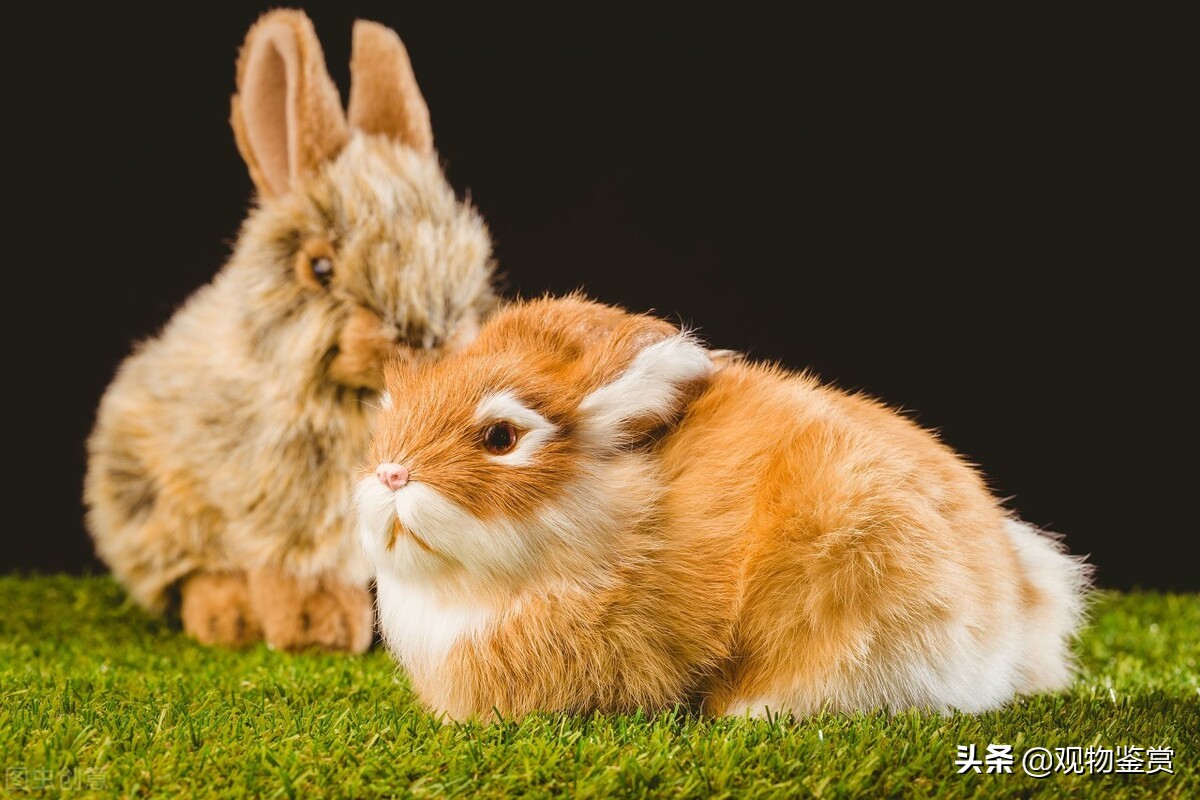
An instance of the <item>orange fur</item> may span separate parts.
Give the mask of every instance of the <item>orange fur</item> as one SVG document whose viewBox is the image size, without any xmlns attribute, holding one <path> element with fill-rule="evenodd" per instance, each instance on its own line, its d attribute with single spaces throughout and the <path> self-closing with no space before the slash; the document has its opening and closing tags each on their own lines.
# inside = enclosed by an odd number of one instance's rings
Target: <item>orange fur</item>
<svg viewBox="0 0 1200 800">
<path fill-rule="evenodd" d="M 385 380 L 394 402 L 375 435 L 370 462 L 400 462 L 410 469 L 411 483 L 391 493 L 365 474 L 358 489 L 364 543 L 375 563 L 384 634 L 428 705 L 456 717 L 541 710 L 620 711 L 695 702 L 715 714 L 923 707 L 977 710 L 1002 704 L 1017 693 L 1062 687 L 1071 674 L 1066 644 L 1077 626 L 1087 571 L 1046 538 L 1015 523 L 972 467 L 928 432 L 874 400 L 823 385 L 809 376 L 722 356 L 698 372 L 692 365 L 705 352 L 666 323 L 573 298 L 528 302 L 499 313 L 464 352 L 413 371 L 392 369 Z M 481 448 L 476 407 L 500 392 L 554 424 L 553 434 L 519 465 L 497 464 Z M 382 550 L 389 514 L 417 528 L 437 557 Z M 1055 614 L 1062 622 L 1034 647 L 1024 634 Z M 1035 587 L 1030 558 L 1054 574 L 1050 585 Z M 607 438 L 588 415 L 621 420 Z"/>
</svg>

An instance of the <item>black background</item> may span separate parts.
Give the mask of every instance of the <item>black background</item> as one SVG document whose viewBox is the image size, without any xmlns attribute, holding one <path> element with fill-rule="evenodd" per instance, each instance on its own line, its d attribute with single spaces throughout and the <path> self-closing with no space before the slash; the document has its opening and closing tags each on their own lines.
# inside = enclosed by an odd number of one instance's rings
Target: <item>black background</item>
<svg viewBox="0 0 1200 800">
<path fill-rule="evenodd" d="M 1197 261 L 1176 244 L 1196 227 L 1194 178 L 1183 170 L 1197 139 L 1184 122 L 1196 96 L 1168 20 L 880 16 L 796 20 L 750 12 L 711 16 L 601 7 L 588 11 L 477 11 L 453 4 L 308 4 L 342 97 L 347 97 L 350 21 L 358 15 L 388 23 L 404 37 L 432 115 L 437 145 L 456 190 L 469 194 L 491 225 L 509 295 L 585 289 L 599 299 L 688 320 L 713 344 L 784 362 L 905 408 L 985 469 L 993 487 L 1031 522 L 1065 533 L 1072 551 L 1091 554 L 1103 586 L 1199 589 L 1198 573 L 1183 554 L 1196 534 L 1192 504 L 1192 305 L 1180 283 Z M 21 571 L 100 571 L 81 523 L 83 446 L 100 395 L 131 343 L 154 332 L 223 263 L 252 194 L 227 122 L 237 47 L 261 8 L 136 11 L 95 4 L 86 11 L 24 11 L 6 22 L 6 153 L 7 303 L 9 508 L 0 568 Z"/>
</svg>

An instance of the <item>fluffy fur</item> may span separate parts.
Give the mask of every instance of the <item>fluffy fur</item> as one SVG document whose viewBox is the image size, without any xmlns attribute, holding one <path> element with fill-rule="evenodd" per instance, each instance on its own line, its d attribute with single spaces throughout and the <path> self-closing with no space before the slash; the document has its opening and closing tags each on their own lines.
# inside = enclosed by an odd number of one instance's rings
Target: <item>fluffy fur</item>
<svg viewBox="0 0 1200 800">
<path fill-rule="evenodd" d="M 411 481 L 395 492 L 364 471 L 356 494 L 363 544 L 375 568 L 383 635 L 427 705 L 454 718 L 551 710 L 610 712 L 688 704 L 730 715 L 915 707 L 976 712 L 999 706 L 1018 694 L 1062 688 L 1072 678 L 1069 644 L 1080 622 L 1089 571 L 1056 541 L 1011 517 L 968 464 L 929 433 L 880 403 L 822 385 L 812 377 L 712 353 L 666 322 L 573 298 L 530 302 L 500 312 L 465 351 L 413 370 L 394 367 L 386 375 L 394 409 L 384 413 L 371 447 L 372 462 L 406 465 Z M 552 426 L 516 462 L 499 463 L 481 446 L 487 424 L 542 419 Z"/>
<path fill-rule="evenodd" d="M 184 629 L 203 641 L 237 644 L 264 636 L 272 646 L 365 650 L 371 639 L 370 570 L 355 534 L 351 508 L 352 481 L 369 441 L 386 357 L 409 364 L 460 346 L 475 336 L 481 316 L 493 308 L 489 236 L 474 209 L 456 199 L 435 158 L 427 113 L 396 34 L 372 23 L 356 23 L 353 60 L 354 118 L 348 125 L 310 23 L 300 11 L 275 11 L 251 28 L 240 58 L 232 125 L 260 194 L 228 262 L 211 283 L 194 294 L 156 337 L 144 343 L 124 362 L 103 398 L 88 446 L 87 520 L 99 553 L 140 604 L 163 611 L 175 586 L 181 586 Z"/>
</svg>

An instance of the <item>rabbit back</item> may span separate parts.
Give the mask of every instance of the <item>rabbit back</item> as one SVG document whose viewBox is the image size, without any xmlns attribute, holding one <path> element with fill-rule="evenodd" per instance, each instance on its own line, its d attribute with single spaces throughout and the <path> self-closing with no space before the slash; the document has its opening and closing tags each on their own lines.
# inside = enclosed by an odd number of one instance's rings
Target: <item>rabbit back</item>
<svg viewBox="0 0 1200 800">
<path fill-rule="evenodd" d="M 1064 554 L 1057 541 L 1015 520 L 989 492 L 978 472 L 929 432 L 879 403 L 765 365 L 733 364 L 717 374 L 662 453 L 666 473 L 677 475 L 667 505 L 673 524 L 712 536 L 722 529 L 738 540 L 727 543 L 743 553 L 730 649 L 739 655 L 710 689 L 706 706 L 731 714 L 918 707 L 978 711 L 999 706 L 1018 693 L 1061 688 L 1070 680 L 1069 641 L 1079 623 L 1088 574 L 1079 561 Z"/>
</svg>

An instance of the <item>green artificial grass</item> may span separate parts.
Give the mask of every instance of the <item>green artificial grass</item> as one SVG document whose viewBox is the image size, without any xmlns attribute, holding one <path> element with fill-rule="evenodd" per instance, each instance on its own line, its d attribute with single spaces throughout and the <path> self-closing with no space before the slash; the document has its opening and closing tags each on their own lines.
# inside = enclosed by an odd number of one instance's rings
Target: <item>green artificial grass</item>
<svg viewBox="0 0 1200 800">
<path fill-rule="evenodd" d="M 1090 626 L 1078 646 L 1083 673 L 1068 695 L 1029 698 L 1006 710 L 973 717 L 916 713 L 818 716 L 802 720 L 699 719 L 683 713 L 582 718 L 551 714 L 489 724 L 441 724 L 421 710 L 387 653 L 377 649 L 363 657 L 273 652 L 261 645 L 239 653 L 200 647 L 171 625 L 137 610 L 109 578 L 0 577 L 0 796 L 496 797 L 509 795 L 598 797 L 1024 797 L 1030 796 L 1200 798 L 1200 595 L 1099 594 Z M 1037 780 L 1024 772 L 1020 763 L 1028 748 L 1113 747 L 1173 748 L 1172 774 L 1060 774 Z M 982 760 L 988 744 L 1013 745 L 1013 773 L 957 775 L 957 746 L 973 744 Z"/>
</svg>

